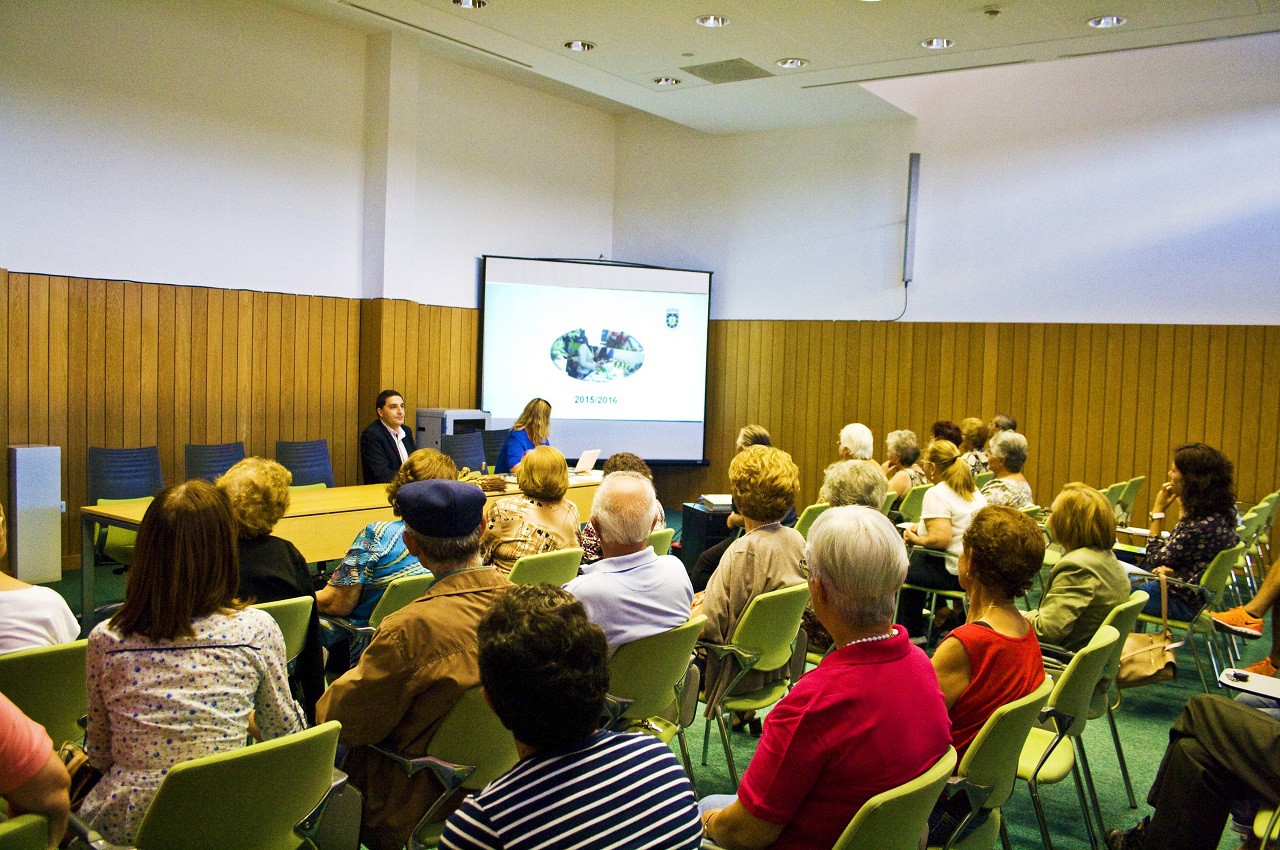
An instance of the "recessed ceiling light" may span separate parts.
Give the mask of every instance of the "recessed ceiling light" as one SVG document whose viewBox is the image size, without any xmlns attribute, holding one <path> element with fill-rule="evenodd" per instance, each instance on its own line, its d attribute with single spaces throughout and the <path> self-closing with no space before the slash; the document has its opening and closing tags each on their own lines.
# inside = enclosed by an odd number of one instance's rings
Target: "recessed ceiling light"
<svg viewBox="0 0 1280 850">
<path fill-rule="evenodd" d="M 727 26 L 730 22 L 728 18 L 724 16 L 711 14 L 712 15 L 703 15 L 695 18 L 695 23 L 701 26 L 709 28 L 717 28 Z"/>
<path fill-rule="evenodd" d="M 580 40 L 573 40 L 565 43 L 564 46 L 572 51 L 581 52 L 585 52 L 594 49 L 596 45 L 592 42 Z"/>
<path fill-rule="evenodd" d="M 659 77 L 652 80 L 656 85 L 663 86 L 673 86 L 678 85 L 682 82 L 680 79 L 671 77 Z"/>
<path fill-rule="evenodd" d="M 776 64 L 780 67 L 786 69 L 795 69 L 802 68 L 808 65 L 810 61 L 802 58 L 792 57 L 777 60 Z"/>
<path fill-rule="evenodd" d="M 1088 21 L 1088 25 L 1095 28 L 1104 29 L 1122 26 L 1127 23 L 1127 18 L 1116 15 L 1107 15 L 1093 18 Z"/>
<path fill-rule="evenodd" d="M 454 5 L 465 9 L 474 9 L 476 10 L 484 8 L 487 4 L 487 0 L 452 0 Z"/>
<path fill-rule="evenodd" d="M 922 47 L 932 50 L 937 50 L 949 48 L 954 45 L 954 41 L 948 38 L 938 37 L 924 40 L 920 43 Z"/>
</svg>

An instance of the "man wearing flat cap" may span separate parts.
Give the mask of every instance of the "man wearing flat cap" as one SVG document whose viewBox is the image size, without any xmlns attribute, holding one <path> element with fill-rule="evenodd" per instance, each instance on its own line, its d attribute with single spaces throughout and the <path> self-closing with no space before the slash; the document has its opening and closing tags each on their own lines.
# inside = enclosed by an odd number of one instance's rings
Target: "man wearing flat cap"
<svg viewBox="0 0 1280 850">
<path fill-rule="evenodd" d="M 364 793 L 361 841 L 372 850 L 404 847 L 415 825 L 442 791 L 428 769 L 409 777 L 403 767 L 370 748 L 376 744 L 407 757 L 423 756 L 440 722 L 465 691 L 479 684 L 477 627 L 482 616 L 510 584 L 495 568 L 482 566 L 479 546 L 485 495 L 475 484 L 446 480 L 428 480 L 404 485 L 395 499 L 406 524 L 404 544 L 436 578 L 425 594 L 384 620 L 356 666 L 332 684 L 317 704 L 317 720 L 342 722 L 340 742 L 351 748 L 344 764 L 352 783 Z M 448 806 L 437 815 L 442 821 L 456 806 Z"/>
</svg>

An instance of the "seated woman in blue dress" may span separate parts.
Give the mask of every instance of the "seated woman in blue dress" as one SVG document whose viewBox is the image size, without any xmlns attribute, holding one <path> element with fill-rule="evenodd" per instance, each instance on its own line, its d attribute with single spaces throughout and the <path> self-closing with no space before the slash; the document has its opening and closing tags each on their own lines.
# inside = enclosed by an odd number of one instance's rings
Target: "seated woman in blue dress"
<svg viewBox="0 0 1280 850">
<path fill-rule="evenodd" d="M 528 402 L 520 415 L 513 424 L 511 432 L 504 445 L 496 467 L 496 474 L 511 474 L 527 452 L 536 447 L 549 444 L 551 405 L 545 399 L 535 398 Z"/>
</svg>

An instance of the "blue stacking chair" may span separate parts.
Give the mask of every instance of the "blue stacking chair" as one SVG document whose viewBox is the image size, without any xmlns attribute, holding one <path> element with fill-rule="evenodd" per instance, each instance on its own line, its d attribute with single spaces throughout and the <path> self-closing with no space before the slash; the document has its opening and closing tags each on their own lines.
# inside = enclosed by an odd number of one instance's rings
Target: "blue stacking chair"
<svg viewBox="0 0 1280 850">
<path fill-rule="evenodd" d="M 487 472 L 484 438 L 481 432 L 471 432 L 462 434 L 441 436 L 441 452 L 453 459 L 460 471 L 464 467 L 474 471 Z"/>
<path fill-rule="evenodd" d="M 323 483 L 328 487 L 336 487 L 327 440 L 300 441 L 302 442 L 276 441 L 276 460 L 288 469 L 293 474 L 293 485 L 300 486 Z"/>
<path fill-rule="evenodd" d="M 203 479 L 212 481 L 222 475 L 236 463 L 246 457 L 246 450 L 243 441 L 222 444 L 208 445 L 186 444 L 185 449 L 185 467 L 187 480 Z"/>
<path fill-rule="evenodd" d="M 485 460 L 490 467 L 496 467 L 499 461 L 507 439 L 511 433 L 511 429 L 487 429 L 481 432 L 483 441 Z"/>
<path fill-rule="evenodd" d="M 88 451 L 88 503 L 92 505 L 130 500 L 150 499 L 164 487 L 158 446 L 116 449 L 91 446 Z M 99 527 L 96 534 L 95 551 L 98 563 L 108 559 L 127 566 L 136 536 L 135 532 L 117 528 Z"/>
</svg>

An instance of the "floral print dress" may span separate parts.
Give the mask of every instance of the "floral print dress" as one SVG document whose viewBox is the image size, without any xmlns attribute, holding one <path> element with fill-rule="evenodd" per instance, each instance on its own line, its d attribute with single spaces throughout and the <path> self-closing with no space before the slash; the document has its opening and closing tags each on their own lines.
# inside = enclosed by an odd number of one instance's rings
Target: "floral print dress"
<svg viewBox="0 0 1280 850">
<path fill-rule="evenodd" d="M 80 807 L 79 816 L 114 844 L 130 844 L 168 769 L 180 762 L 245 746 L 251 710 L 265 740 L 304 729 L 304 713 L 291 696 L 287 679 L 284 642 L 278 626 L 268 613 L 250 608 L 201 618 L 191 623 L 196 637 L 155 642 L 139 635 L 122 636 L 102 622 L 90 634 L 87 651 L 88 718 L 86 749 L 91 763 L 105 774 Z"/>
<path fill-rule="evenodd" d="M 1198 583 L 1209 564 L 1218 553 L 1235 545 L 1239 540 L 1234 516 L 1219 514 L 1195 517 L 1184 514 L 1176 524 L 1168 538 L 1154 537 L 1148 540 L 1143 569 L 1151 571 L 1158 567 L 1169 567 L 1177 579 L 1192 584 Z M 1197 611 L 1201 604 L 1195 589 L 1173 585 L 1169 590 L 1170 598 L 1179 598 Z M 1155 603 L 1159 604 L 1158 592 L 1154 595 Z"/>
</svg>

